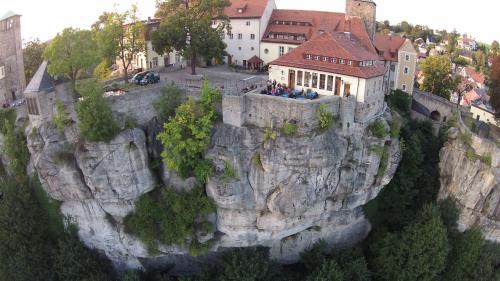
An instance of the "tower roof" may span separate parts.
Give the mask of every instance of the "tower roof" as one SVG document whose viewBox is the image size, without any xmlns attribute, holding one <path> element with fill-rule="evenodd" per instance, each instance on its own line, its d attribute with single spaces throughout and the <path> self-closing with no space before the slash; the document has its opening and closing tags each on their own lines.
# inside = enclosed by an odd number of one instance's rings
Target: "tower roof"
<svg viewBox="0 0 500 281">
<path fill-rule="evenodd" d="M 35 74 L 26 88 L 25 93 L 32 93 L 51 92 L 54 88 L 55 81 L 54 80 L 50 75 L 47 70 L 48 61 L 44 61 L 40 66 Z"/>
<path fill-rule="evenodd" d="M 0 21 L 2 21 L 9 18 L 17 16 L 21 16 L 21 15 L 16 13 L 12 11 L 9 11 L 3 15 L 0 19 Z"/>
</svg>

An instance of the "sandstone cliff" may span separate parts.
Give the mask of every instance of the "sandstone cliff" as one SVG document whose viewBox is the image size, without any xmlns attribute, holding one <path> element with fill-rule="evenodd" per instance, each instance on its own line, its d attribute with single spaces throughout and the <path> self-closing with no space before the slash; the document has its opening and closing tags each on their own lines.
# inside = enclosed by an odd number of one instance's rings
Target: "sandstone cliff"
<svg viewBox="0 0 500 281">
<path fill-rule="evenodd" d="M 460 129 L 452 128 L 449 132 L 449 139 L 440 153 L 440 167 L 441 189 L 439 195 L 440 199 L 451 197 L 455 199 L 460 210 L 459 227 L 462 231 L 471 227 L 480 227 L 487 239 L 500 242 L 500 149 L 494 142 L 480 138 L 472 134 L 462 125 Z"/>
<path fill-rule="evenodd" d="M 236 127 L 220 123 L 214 128 L 211 147 L 206 156 L 214 162 L 217 172 L 207 183 L 207 193 L 217 204 L 217 213 L 214 217 L 217 227 L 216 239 L 211 251 L 216 252 L 224 248 L 257 245 L 270 246 L 273 257 L 283 262 L 296 262 L 301 252 L 322 238 L 333 247 L 344 247 L 358 242 L 368 235 L 370 225 L 363 215 L 361 206 L 373 199 L 392 178 L 400 159 L 399 140 L 390 138 L 380 139 L 370 136 L 366 125 L 353 124 L 348 135 L 343 134 L 339 124 L 326 132 L 286 137 L 277 131 L 277 139 L 264 141 L 264 129 L 253 127 Z M 28 127 L 26 131 L 32 166 L 38 174 L 44 188 L 51 198 L 62 203 L 61 212 L 79 225 L 79 236 L 84 243 L 105 253 L 118 268 L 141 268 L 175 263 L 177 272 L 188 271 L 205 259 L 210 259 L 210 254 L 196 258 L 190 257 L 185 245 L 162 245 L 159 256 L 150 256 L 142 242 L 124 230 L 123 220 L 134 208 L 134 202 L 142 195 L 151 191 L 160 183 L 178 189 L 191 188 L 192 182 L 181 180 L 169 171 L 159 175 L 151 171 L 150 164 L 163 148 L 154 139 L 161 127 L 154 119 L 143 127 L 123 131 L 110 143 L 89 143 L 80 140 L 76 124 L 67 127 L 64 133 L 60 133 L 51 122 Z M 229 179 L 224 171 L 228 164 L 235 170 L 234 175 Z M 373 147 L 383 148 L 387 153 L 385 159 Z M 388 114 L 383 120 L 392 118 Z"/>
</svg>

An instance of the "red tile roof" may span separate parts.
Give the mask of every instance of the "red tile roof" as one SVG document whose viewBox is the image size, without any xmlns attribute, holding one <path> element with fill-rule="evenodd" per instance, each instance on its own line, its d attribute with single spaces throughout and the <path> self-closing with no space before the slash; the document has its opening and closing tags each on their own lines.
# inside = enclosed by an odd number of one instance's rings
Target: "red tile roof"
<svg viewBox="0 0 500 281">
<path fill-rule="evenodd" d="M 359 39 L 354 34 L 346 33 L 332 33 L 327 32 L 314 36 L 310 40 L 270 63 L 272 65 L 277 65 L 322 71 L 330 73 L 334 73 L 362 78 L 370 78 L 384 75 L 385 69 L 382 65 L 378 64 L 362 67 L 355 65 L 348 65 L 346 61 L 351 60 L 355 62 L 360 61 L 377 61 L 379 58 L 377 54 L 366 48 Z M 341 59 L 345 59 L 347 64 L 333 63 L 331 61 L 315 60 L 306 59 L 307 54 L 317 56 Z"/>
<path fill-rule="evenodd" d="M 397 35 L 385 35 L 379 33 L 375 35 L 375 43 L 374 41 L 375 46 L 384 60 L 389 61 L 398 62 L 398 52 L 400 47 L 405 43 L 406 40 L 407 39 Z"/>
<path fill-rule="evenodd" d="M 268 3 L 268 0 L 231 0 L 231 5 L 224 9 L 225 14 L 230 18 L 260 18 L 263 14 Z M 240 9 L 242 9 L 242 13 L 237 12 Z"/>
<path fill-rule="evenodd" d="M 477 83 L 481 84 L 485 84 L 484 83 L 486 79 L 484 75 L 480 73 L 477 73 L 474 68 L 470 67 L 467 67 L 465 70 L 467 76 L 471 79 Z"/>
<path fill-rule="evenodd" d="M 267 28 L 262 41 L 265 42 L 276 42 L 300 45 L 303 42 L 291 39 L 281 39 L 267 38 L 270 33 L 300 34 L 305 36 L 307 41 L 316 34 L 320 31 L 329 32 L 351 32 L 364 44 L 366 48 L 375 51 L 365 27 L 364 22 L 358 17 L 347 17 L 344 13 L 340 13 L 317 11 L 293 10 L 275 9 L 272 14 Z M 283 21 L 289 24 L 281 24 Z M 280 24 L 275 23 L 280 21 Z"/>
</svg>

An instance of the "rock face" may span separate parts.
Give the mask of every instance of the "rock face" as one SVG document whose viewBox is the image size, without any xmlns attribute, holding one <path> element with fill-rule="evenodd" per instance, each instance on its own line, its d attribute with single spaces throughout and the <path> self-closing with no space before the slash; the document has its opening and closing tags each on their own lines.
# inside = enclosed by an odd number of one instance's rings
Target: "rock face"
<svg viewBox="0 0 500 281">
<path fill-rule="evenodd" d="M 134 202 L 143 194 L 154 189 L 155 185 L 155 180 L 148 166 L 148 158 L 145 133 L 141 129 L 126 130 L 109 143 L 96 143 L 76 142 L 75 131 L 75 125 L 67 128 L 65 134 L 59 133 L 52 124 L 46 123 L 38 128 L 27 128 L 28 144 L 31 155 L 31 161 L 38 174 L 43 187 L 48 194 L 54 199 L 62 202 L 61 212 L 79 225 L 79 236 L 87 246 L 103 251 L 119 267 L 140 268 L 141 264 L 136 257 L 147 256 L 147 252 L 142 244 L 133 237 L 125 233 L 121 223 L 126 215 L 134 209 Z"/>
<path fill-rule="evenodd" d="M 333 247 L 345 247 L 356 243 L 365 238 L 371 228 L 364 216 L 361 207 L 376 196 L 390 180 L 394 174 L 400 159 L 399 144 L 397 140 L 386 142 L 372 137 L 368 137 L 364 127 L 357 127 L 354 134 L 342 137 L 335 128 L 322 134 L 288 137 L 280 136 L 275 140 L 264 141 L 263 130 L 258 128 L 238 127 L 222 124 L 217 127 L 212 140 L 213 147 L 207 155 L 216 165 L 218 173 L 208 183 L 207 192 L 217 203 L 217 229 L 224 234 L 220 241 L 220 247 L 241 247 L 257 245 L 270 246 L 273 257 L 285 263 L 297 262 L 300 253 L 322 238 Z M 389 152 L 388 169 L 377 177 L 380 165 L 381 157 L 372 151 L 373 146 L 386 146 Z M 235 170 L 235 178 L 228 178 L 224 170 L 229 166 Z"/>
<path fill-rule="evenodd" d="M 439 195 L 440 199 L 450 197 L 455 199 L 461 212 L 459 219 L 459 229 L 463 231 L 471 227 L 476 226 L 482 230 L 486 238 L 500 243 L 500 148 L 493 142 L 473 135 L 470 144 L 465 143 L 460 135 L 465 133 L 470 134 L 464 127 L 459 130 L 454 128 L 449 131 L 449 139 L 440 153 L 440 167 L 441 189 Z M 491 164 L 488 159 L 481 161 L 478 156 L 484 156 L 491 157 Z"/>
<path fill-rule="evenodd" d="M 371 229 L 362 212 L 362 206 L 375 197 L 392 178 L 400 159 L 399 140 L 371 138 L 365 125 L 352 124 L 349 134 L 342 133 L 341 125 L 322 133 L 310 133 L 287 137 L 278 132 L 275 140 L 264 141 L 264 129 L 253 127 L 236 127 L 220 123 L 213 131 L 211 147 L 206 156 L 216 165 L 216 173 L 207 183 L 207 193 L 217 204 L 217 213 L 213 219 L 217 226 L 216 238 L 211 251 L 218 252 L 221 248 L 260 245 L 271 247 L 272 256 L 284 263 L 296 262 L 300 253 L 322 238 L 333 247 L 345 247 L 363 240 Z M 125 130 L 109 143 L 90 143 L 79 140 L 77 127 L 74 123 L 61 134 L 50 122 L 26 129 L 32 165 L 38 174 L 44 189 L 54 200 L 62 201 L 61 212 L 79 225 L 79 237 L 88 246 L 100 250 L 110 258 L 118 269 L 152 267 L 167 263 L 175 263 L 175 272 L 192 271 L 195 266 L 211 259 L 213 252 L 198 258 L 189 257 L 186 246 L 159 245 L 160 256 L 151 256 L 139 240 L 125 231 L 123 219 L 134 210 L 134 204 L 140 196 L 152 190 L 161 182 L 178 190 L 192 188 L 194 179 L 182 180 L 170 171 L 154 175 L 149 167 L 162 149 L 155 139 L 159 124 L 154 118 L 144 129 Z M 376 147 L 385 149 L 387 158 L 376 152 Z M 228 177 L 228 166 L 235 171 Z"/>
</svg>

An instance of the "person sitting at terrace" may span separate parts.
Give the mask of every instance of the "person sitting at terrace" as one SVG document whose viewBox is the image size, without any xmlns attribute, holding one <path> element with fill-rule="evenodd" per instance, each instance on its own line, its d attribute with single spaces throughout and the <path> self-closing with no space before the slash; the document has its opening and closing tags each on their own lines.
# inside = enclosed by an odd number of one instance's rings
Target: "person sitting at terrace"
<svg viewBox="0 0 500 281">
<path fill-rule="evenodd" d="M 274 97 L 277 93 L 277 91 L 276 87 L 273 86 L 272 91 L 271 89 L 271 93 Z"/>
</svg>

